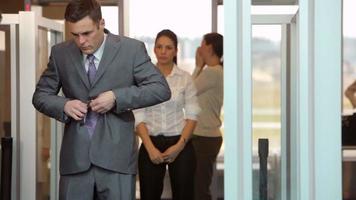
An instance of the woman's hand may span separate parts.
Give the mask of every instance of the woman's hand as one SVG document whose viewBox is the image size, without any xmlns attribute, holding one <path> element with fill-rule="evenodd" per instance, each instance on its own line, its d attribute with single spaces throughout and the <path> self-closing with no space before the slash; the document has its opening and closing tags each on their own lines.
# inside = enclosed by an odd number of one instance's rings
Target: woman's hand
<svg viewBox="0 0 356 200">
<path fill-rule="evenodd" d="M 348 87 L 345 92 L 345 96 L 349 99 L 354 108 L 356 108 L 356 96 L 355 98 L 356 90 L 356 81 L 354 82 L 349 86 Z"/>
<path fill-rule="evenodd" d="M 155 164 L 160 164 L 164 162 L 164 158 L 161 152 L 155 147 L 151 147 L 150 149 L 147 149 L 147 151 L 149 155 L 151 161 Z"/>
<path fill-rule="evenodd" d="M 170 147 L 163 153 L 163 157 L 165 162 L 170 163 L 174 162 L 174 161 L 181 151 L 184 149 L 185 143 L 180 140 L 181 141 L 179 141 L 174 145 Z"/>
<path fill-rule="evenodd" d="M 203 57 L 202 57 L 200 52 L 200 48 L 199 46 L 196 50 L 195 61 L 197 69 L 198 68 L 203 68 L 205 64 L 204 61 Z"/>
</svg>

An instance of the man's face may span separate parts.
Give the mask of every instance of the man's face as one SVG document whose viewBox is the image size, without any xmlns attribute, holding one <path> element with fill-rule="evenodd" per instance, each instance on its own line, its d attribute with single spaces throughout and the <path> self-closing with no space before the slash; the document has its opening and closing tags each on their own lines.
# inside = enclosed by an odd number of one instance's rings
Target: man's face
<svg viewBox="0 0 356 200">
<path fill-rule="evenodd" d="M 99 48 L 103 41 L 104 37 L 104 28 L 105 24 L 103 19 L 96 23 L 88 16 L 86 16 L 86 17 L 74 23 L 68 22 L 68 26 L 69 30 L 73 36 L 76 44 L 84 54 L 92 54 Z"/>
</svg>

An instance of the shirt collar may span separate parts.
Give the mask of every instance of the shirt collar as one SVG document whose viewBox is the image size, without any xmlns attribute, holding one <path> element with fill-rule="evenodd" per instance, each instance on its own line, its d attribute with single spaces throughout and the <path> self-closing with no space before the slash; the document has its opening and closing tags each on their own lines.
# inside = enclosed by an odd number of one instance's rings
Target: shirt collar
<svg viewBox="0 0 356 200">
<path fill-rule="evenodd" d="M 95 56 L 95 60 L 96 59 L 100 61 L 102 57 L 105 45 L 107 34 L 104 34 L 104 39 L 101 45 L 100 46 L 93 54 Z M 88 54 L 84 54 L 83 52 L 83 58 L 85 62 L 85 58 L 86 59 Z"/>
<path fill-rule="evenodd" d="M 168 75 L 170 76 L 181 75 L 182 73 L 182 71 L 178 68 L 176 64 L 174 64 L 173 67 L 172 72 Z"/>
</svg>

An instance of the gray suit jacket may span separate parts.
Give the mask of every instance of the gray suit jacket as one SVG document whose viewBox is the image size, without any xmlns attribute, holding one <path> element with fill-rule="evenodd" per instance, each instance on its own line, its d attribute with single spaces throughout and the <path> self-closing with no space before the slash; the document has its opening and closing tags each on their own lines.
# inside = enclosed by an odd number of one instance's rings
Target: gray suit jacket
<svg viewBox="0 0 356 200">
<path fill-rule="evenodd" d="M 134 118 L 132 109 L 153 105 L 169 99 L 171 94 L 166 80 L 151 62 L 143 43 L 129 38 L 108 34 L 102 58 L 99 65 L 95 80 L 91 87 L 84 67 L 82 54 L 73 41 L 64 42 L 53 47 L 48 65 L 37 84 L 33 97 L 33 104 L 37 110 L 66 124 L 65 126 L 60 155 L 60 171 L 62 175 L 78 173 L 85 171 L 93 164 L 112 171 L 129 174 L 136 174 L 136 161 L 137 149 L 134 131 Z M 67 117 L 64 112 L 64 105 L 68 100 L 77 99 L 85 102 L 108 90 L 112 90 L 116 97 L 116 105 L 112 110 L 100 116 L 93 137 L 89 138 L 87 128 L 78 121 Z M 57 96 L 61 88 L 65 96 Z"/>
</svg>

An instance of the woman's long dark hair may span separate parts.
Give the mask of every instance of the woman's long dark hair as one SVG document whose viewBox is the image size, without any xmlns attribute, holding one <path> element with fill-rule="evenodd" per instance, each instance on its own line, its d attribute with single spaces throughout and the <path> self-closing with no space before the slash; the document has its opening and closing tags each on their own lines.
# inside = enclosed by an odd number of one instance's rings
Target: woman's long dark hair
<svg viewBox="0 0 356 200">
<path fill-rule="evenodd" d="M 221 34 L 214 32 L 213 33 L 209 33 L 204 35 L 203 39 L 206 43 L 208 45 L 212 45 L 213 50 L 215 54 L 219 57 L 220 61 L 220 64 L 223 65 L 223 36 Z"/>
<path fill-rule="evenodd" d="M 165 29 L 161 31 L 157 34 L 155 41 L 155 45 L 157 41 L 160 37 L 165 36 L 172 40 L 175 48 L 176 50 L 178 45 L 178 40 L 176 34 L 172 31 L 168 29 Z M 177 56 L 176 56 L 173 59 L 173 61 L 176 65 L 177 63 Z"/>
</svg>

